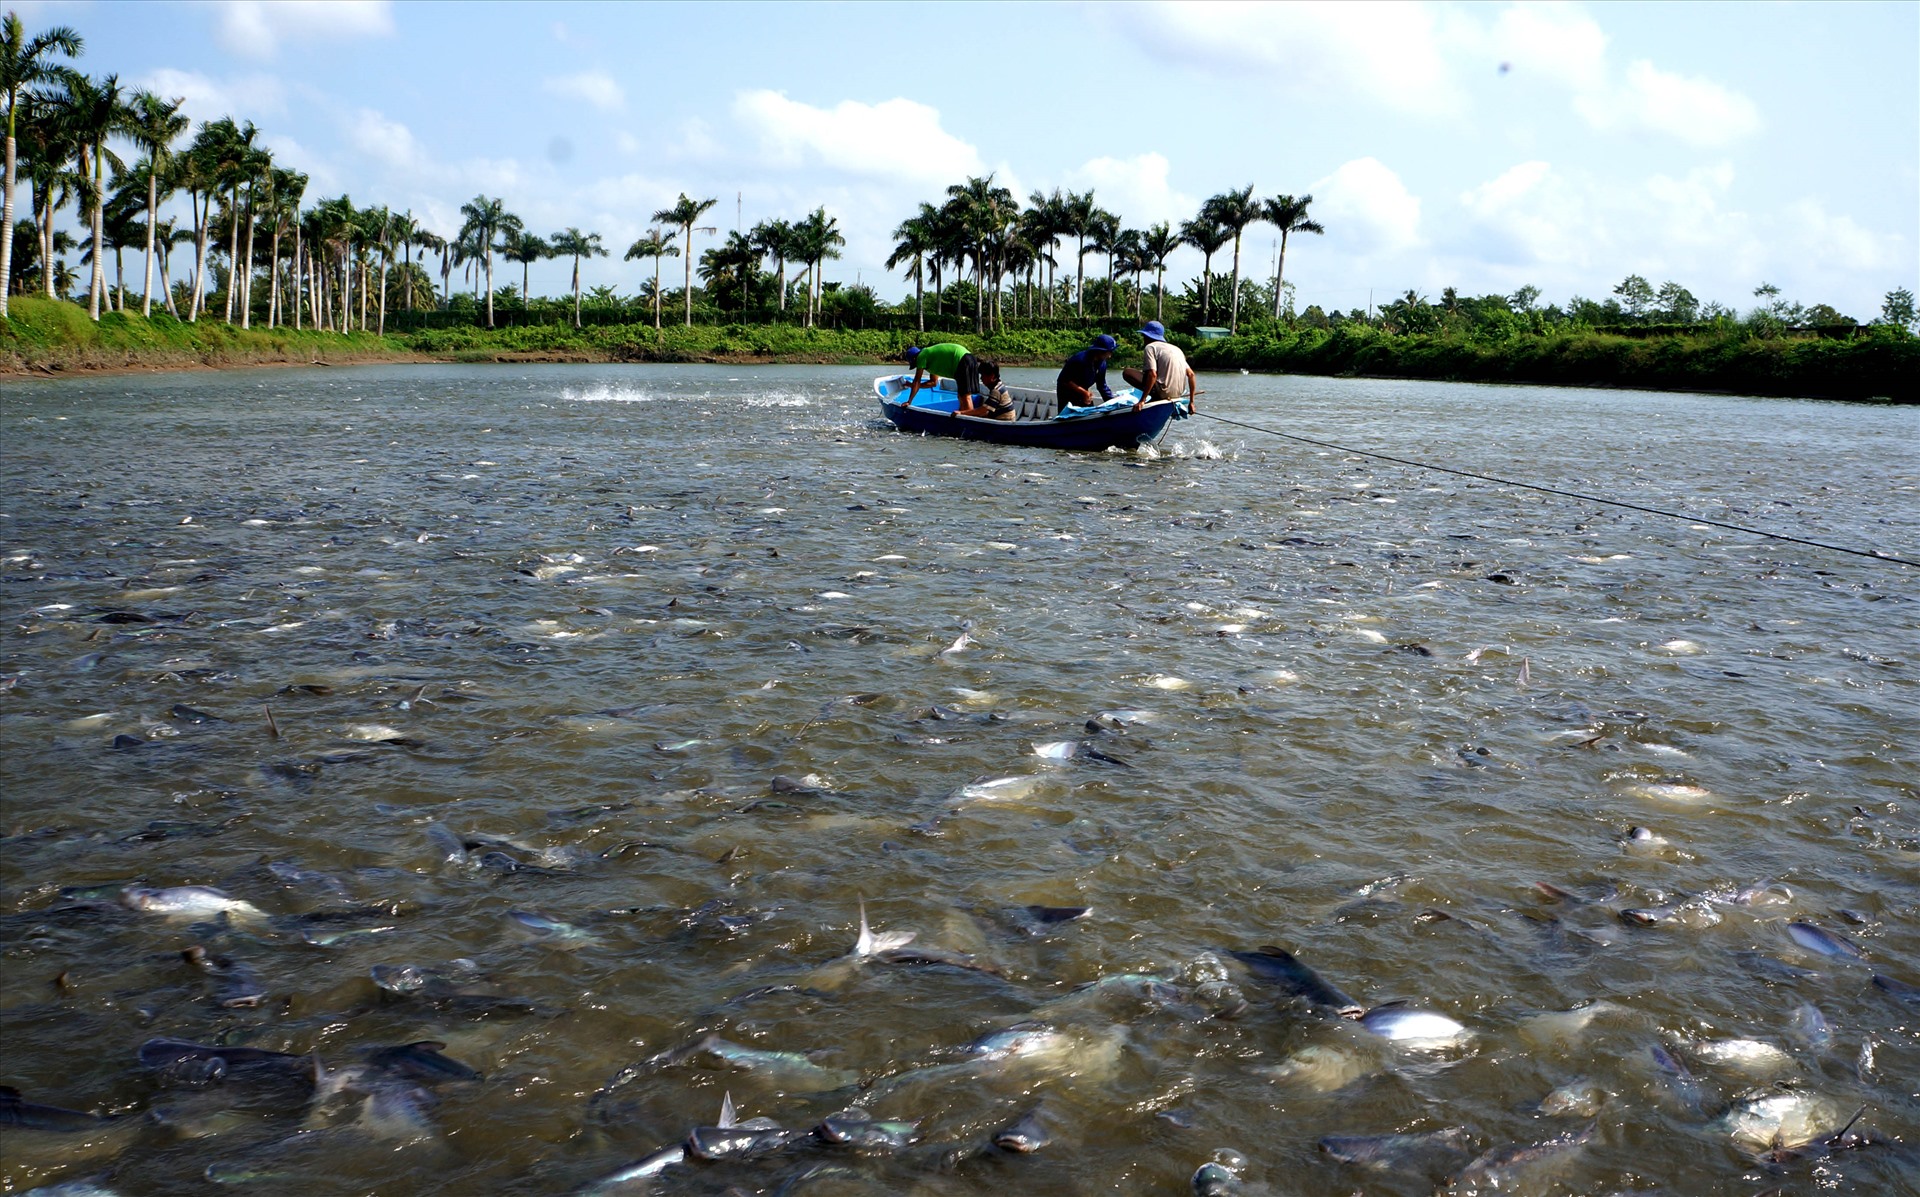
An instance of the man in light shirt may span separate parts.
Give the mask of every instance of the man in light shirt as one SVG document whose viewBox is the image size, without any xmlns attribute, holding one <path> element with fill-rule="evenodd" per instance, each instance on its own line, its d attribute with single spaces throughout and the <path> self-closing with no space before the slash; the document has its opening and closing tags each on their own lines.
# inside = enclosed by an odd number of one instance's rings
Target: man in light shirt
<svg viewBox="0 0 1920 1197">
<path fill-rule="evenodd" d="M 1135 410 L 1151 401 L 1176 400 L 1184 396 L 1189 400 L 1188 410 L 1192 411 L 1192 398 L 1197 392 L 1197 377 L 1188 364 L 1182 350 L 1166 340 L 1164 326 L 1158 321 L 1150 321 L 1139 331 L 1145 342 L 1144 360 L 1142 369 L 1126 368 L 1121 372 L 1128 385 L 1139 390 L 1142 396 Z"/>
</svg>

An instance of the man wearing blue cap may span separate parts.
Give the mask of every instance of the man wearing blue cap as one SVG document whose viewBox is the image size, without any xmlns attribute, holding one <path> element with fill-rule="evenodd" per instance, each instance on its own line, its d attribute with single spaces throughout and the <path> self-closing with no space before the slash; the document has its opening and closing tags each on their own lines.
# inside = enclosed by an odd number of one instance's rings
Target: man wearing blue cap
<svg viewBox="0 0 1920 1197">
<path fill-rule="evenodd" d="M 902 356 L 915 370 L 904 405 L 911 407 L 926 378 L 929 389 L 937 388 L 940 377 L 955 378 L 957 391 L 963 405 L 980 389 L 980 363 L 965 346 L 957 343 L 942 343 L 923 348 L 909 347 Z"/>
<path fill-rule="evenodd" d="M 1061 410 L 1068 406 L 1090 406 L 1094 404 L 1093 393 L 1097 388 L 1103 402 L 1112 401 L 1114 395 L 1106 379 L 1107 365 L 1117 347 L 1117 341 L 1112 336 L 1101 334 L 1093 339 L 1087 348 L 1069 357 L 1058 375 L 1056 386 L 1057 403 Z"/>
<path fill-rule="evenodd" d="M 1145 342 L 1143 369 L 1126 368 L 1122 372 L 1128 385 L 1140 390 L 1142 397 L 1135 410 L 1149 402 L 1166 400 L 1173 401 L 1185 396 L 1192 410 L 1192 396 L 1197 393 L 1197 377 L 1188 364 L 1182 350 L 1166 340 L 1164 326 L 1158 321 L 1150 321 L 1139 332 Z"/>
</svg>

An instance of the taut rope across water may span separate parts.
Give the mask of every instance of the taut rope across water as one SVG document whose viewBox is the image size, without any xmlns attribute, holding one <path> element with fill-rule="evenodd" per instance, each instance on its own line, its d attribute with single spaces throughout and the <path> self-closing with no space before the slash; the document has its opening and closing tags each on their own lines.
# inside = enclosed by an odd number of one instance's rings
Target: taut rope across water
<svg viewBox="0 0 1920 1197">
<path fill-rule="evenodd" d="M 1291 434 L 1205 412 L 1194 412 L 1199 416 L 1238 427 L 1302 443 L 1396 463 L 1639 512 L 1867 558 L 1879 561 L 1920 568 L 1920 561 L 1879 551 L 1842 546 L 1636 504 L 1620 500 L 1545 486 L 1341 445 L 1323 440 Z"/>
</svg>

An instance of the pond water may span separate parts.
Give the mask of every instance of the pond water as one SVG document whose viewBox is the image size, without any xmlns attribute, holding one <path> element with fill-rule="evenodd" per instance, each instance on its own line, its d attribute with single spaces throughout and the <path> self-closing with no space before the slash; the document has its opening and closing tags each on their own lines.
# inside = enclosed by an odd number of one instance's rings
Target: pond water
<svg viewBox="0 0 1920 1197">
<path fill-rule="evenodd" d="M 1301 445 L 1203 418 L 1178 422 L 1155 453 L 1062 454 L 899 435 L 879 418 L 867 368 L 398 366 L 65 380 L 0 388 L 0 734 L 4 1081 L 31 1101 L 113 1117 L 94 1123 L 25 1111 L 0 1150 L 5 1191 L 90 1177 L 113 1193 L 201 1193 L 220 1183 L 307 1193 L 1183 1193 L 1210 1160 L 1221 1193 L 1920 1191 L 1920 603 L 1920 570 Z M 1701 396 L 1237 375 L 1203 380 L 1202 411 L 1285 432 L 1838 544 L 1920 558 L 1920 440 L 1911 410 Z M 608 1178 L 718 1122 L 724 1094 L 747 1125 L 637 1179 Z"/>
</svg>

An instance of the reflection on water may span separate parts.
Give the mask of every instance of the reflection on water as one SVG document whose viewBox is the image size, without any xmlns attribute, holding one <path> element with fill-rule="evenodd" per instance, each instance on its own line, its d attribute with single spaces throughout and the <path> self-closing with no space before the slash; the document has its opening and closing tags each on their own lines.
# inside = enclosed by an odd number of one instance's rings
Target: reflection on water
<svg viewBox="0 0 1920 1197">
<path fill-rule="evenodd" d="M 1299 446 L 1200 419 L 1178 424 L 1156 454 L 1065 455 L 902 436 L 879 420 L 861 369 L 399 367 L 19 383 L 2 392 L 4 495 L 5 1078 L 27 1101 L 115 1116 L 105 1123 L 15 1106 L 0 1168 L 12 1188 L 88 1176 L 121 1193 L 200 1193 L 210 1180 L 319 1193 L 581 1192 L 773 1193 L 1182 1192 L 1210 1160 L 1215 1184 L 1297 1193 L 1914 1190 L 1920 969 L 1916 613 L 1913 571 Z M 1907 412 L 1720 398 L 1275 378 L 1208 379 L 1210 409 L 1238 420 L 1814 538 L 1920 556 L 1920 459 Z"/>
</svg>

